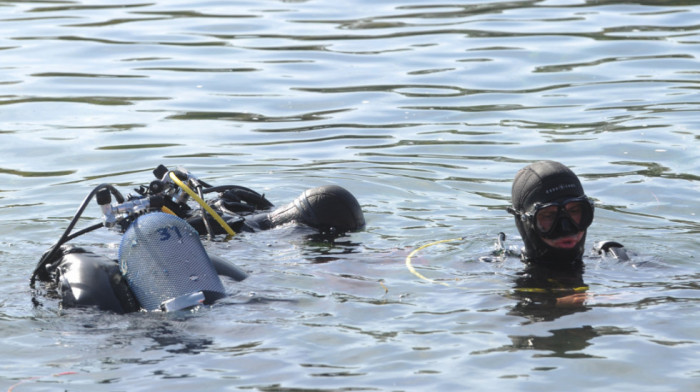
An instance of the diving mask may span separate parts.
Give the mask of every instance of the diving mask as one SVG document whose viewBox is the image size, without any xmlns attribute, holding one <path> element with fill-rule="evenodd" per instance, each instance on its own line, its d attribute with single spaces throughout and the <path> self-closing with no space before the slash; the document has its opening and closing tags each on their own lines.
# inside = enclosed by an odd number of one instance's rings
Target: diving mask
<svg viewBox="0 0 700 392">
<path fill-rule="evenodd" d="M 522 221 L 530 225 L 543 238 L 552 239 L 574 234 L 578 232 L 583 231 L 592 223 L 594 212 L 594 205 L 593 200 L 584 195 L 578 197 L 566 199 L 554 202 L 544 203 L 535 203 L 533 207 L 527 212 L 518 211 L 512 208 L 507 209 L 512 214 L 520 217 Z"/>
</svg>

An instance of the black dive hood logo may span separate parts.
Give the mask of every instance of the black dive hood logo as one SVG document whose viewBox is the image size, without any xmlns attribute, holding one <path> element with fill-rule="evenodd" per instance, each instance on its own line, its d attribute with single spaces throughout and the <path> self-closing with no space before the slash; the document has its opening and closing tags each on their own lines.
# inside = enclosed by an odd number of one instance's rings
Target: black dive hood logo
<svg viewBox="0 0 700 392">
<path fill-rule="evenodd" d="M 569 190 L 573 190 L 578 188 L 577 184 L 569 183 L 571 184 L 560 184 L 552 187 L 545 190 L 545 194 L 549 195 L 550 194 L 561 191 Z"/>
</svg>

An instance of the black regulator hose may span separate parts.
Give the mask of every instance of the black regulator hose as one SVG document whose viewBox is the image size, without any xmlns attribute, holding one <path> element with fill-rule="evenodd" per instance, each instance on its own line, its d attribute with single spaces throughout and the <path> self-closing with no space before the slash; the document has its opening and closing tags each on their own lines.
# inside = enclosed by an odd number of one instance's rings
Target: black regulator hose
<svg viewBox="0 0 700 392">
<path fill-rule="evenodd" d="M 103 223 L 96 224 L 81 230 L 73 234 L 71 232 L 77 223 L 88 204 L 97 193 L 104 189 L 108 189 L 115 197 L 120 204 L 125 201 L 124 197 L 115 187 L 110 184 L 101 184 L 96 187 L 85 197 L 68 226 L 60 238 L 41 258 L 37 264 L 30 278 L 30 287 L 34 288 L 35 282 L 37 278 L 43 281 L 49 281 L 49 276 L 48 271 L 44 268 L 46 264 L 52 263 L 57 256 L 62 245 L 75 238 L 81 235 L 99 228 L 103 226 Z"/>
</svg>

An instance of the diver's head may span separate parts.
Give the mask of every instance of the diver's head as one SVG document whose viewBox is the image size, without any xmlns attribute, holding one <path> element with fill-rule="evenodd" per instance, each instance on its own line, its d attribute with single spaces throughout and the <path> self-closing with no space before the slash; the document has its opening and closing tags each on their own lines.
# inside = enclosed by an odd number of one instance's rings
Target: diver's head
<svg viewBox="0 0 700 392">
<path fill-rule="evenodd" d="M 524 242 L 523 260 L 529 263 L 545 265 L 556 268 L 569 267 L 579 264 L 583 255 L 586 231 L 592 222 L 594 209 L 592 201 L 585 195 L 578 177 L 568 168 L 560 163 L 552 161 L 539 161 L 525 167 L 516 174 L 512 187 L 512 207 L 507 210 L 515 216 L 515 222 Z"/>
<path fill-rule="evenodd" d="M 314 228 L 325 234 L 341 234 L 362 229 L 365 225 L 365 219 L 361 206 L 355 197 L 346 189 L 336 185 L 327 185 L 306 190 L 292 202 L 271 212 L 246 217 L 246 222 L 257 229 L 269 229 L 293 222 L 303 224 Z"/>
</svg>

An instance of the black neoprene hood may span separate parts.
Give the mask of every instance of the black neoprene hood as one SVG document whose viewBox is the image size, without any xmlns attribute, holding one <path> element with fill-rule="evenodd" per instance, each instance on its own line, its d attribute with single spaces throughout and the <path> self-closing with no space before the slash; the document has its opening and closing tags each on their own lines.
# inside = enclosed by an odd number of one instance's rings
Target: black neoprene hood
<svg viewBox="0 0 700 392">
<path fill-rule="evenodd" d="M 513 206 L 516 210 L 525 211 L 530 210 L 535 203 L 545 203 L 567 198 L 572 197 L 583 196 L 584 192 L 579 179 L 569 168 L 558 162 L 550 161 L 539 161 L 528 166 L 520 170 L 516 175 L 512 185 L 512 200 Z"/>
<path fill-rule="evenodd" d="M 516 174 L 512 186 L 512 205 L 514 210 L 520 212 L 528 212 L 537 203 L 547 203 L 585 195 L 579 178 L 567 167 L 559 162 L 549 161 L 539 161 L 525 167 Z M 524 242 L 523 260 L 529 263 L 547 265 L 551 267 L 560 267 L 571 266 L 581 261 L 584 249 L 585 234 L 577 246 L 571 249 L 557 249 L 546 244 L 535 230 L 533 226 L 522 220 L 520 216 L 516 215 L 515 222 Z"/>
</svg>

